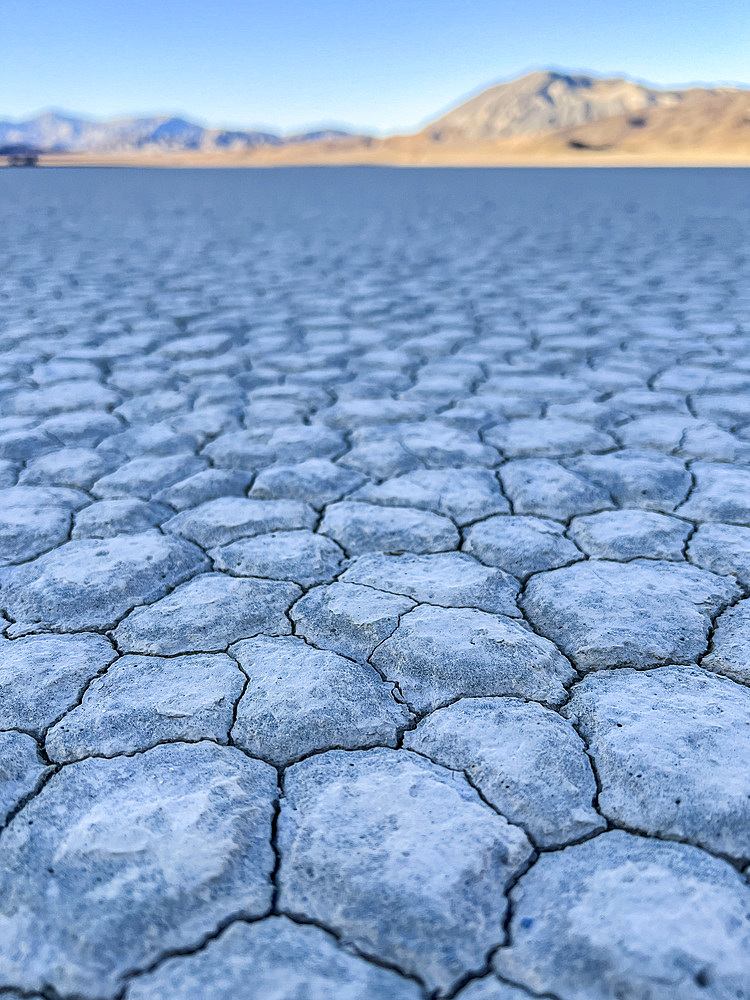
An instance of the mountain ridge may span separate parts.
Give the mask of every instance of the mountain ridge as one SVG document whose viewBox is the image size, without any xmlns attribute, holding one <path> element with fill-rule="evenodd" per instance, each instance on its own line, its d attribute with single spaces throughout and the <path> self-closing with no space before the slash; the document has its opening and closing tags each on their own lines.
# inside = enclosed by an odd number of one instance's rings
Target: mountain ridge
<svg viewBox="0 0 750 1000">
<path fill-rule="evenodd" d="M 62 162 L 100 157 L 103 162 L 140 162 L 140 158 L 189 162 L 281 164 L 343 162 L 360 163 L 488 163 L 517 159 L 543 160 L 597 153 L 641 158 L 657 155 L 671 159 L 718 156 L 750 160 L 750 90 L 721 84 L 713 87 L 662 88 L 621 77 L 538 69 L 510 81 L 497 83 L 471 95 L 414 132 L 382 138 L 340 130 L 320 128 L 287 136 L 273 131 L 213 128 L 176 115 L 95 120 L 49 111 L 22 122 L 0 121 L 0 148 L 22 145 L 59 157 Z"/>
<path fill-rule="evenodd" d="M 154 150 L 201 150 L 250 149 L 265 145 L 279 146 L 329 138 L 346 138 L 352 134 L 341 130 L 317 129 L 285 136 L 275 132 L 246 129 L 227 129 L 205 126 L 177 115 L 160 115 L 103 119 L 90 118 L 49 110 L 22 121 L 0 120 L 0 145 L 22 144 L 47 152 L 123 152 L 150 148 Z"/>
</svg>

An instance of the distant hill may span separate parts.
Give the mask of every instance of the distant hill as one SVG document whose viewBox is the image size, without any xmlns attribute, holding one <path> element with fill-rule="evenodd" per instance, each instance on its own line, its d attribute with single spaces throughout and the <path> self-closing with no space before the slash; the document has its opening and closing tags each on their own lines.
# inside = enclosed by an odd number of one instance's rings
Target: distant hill
<svg viewBox="0 0 750 1000">
<path fill-rule="evenodd" d="M 640 113 L 656 107 L 674 107 L 680 103 L 680 91 L 661 91 L 624 79 L 616 78 L 602 79 L 584 75 L 571 75 L 539 70 L 513 81 L 488 88 L 431 123 L 424 131 L 431 140 L 475 142 L 567 128 L 626 113 Z"/>
<path fill-rule="evenodd" d="M 660 157 L 668 161 L 693 156 L 750 160 L 750 90 L 726 87 L 663 90 L 620 78 L 603 78 L 553 72 L 534 72 L 516 80 L 488 88 L 436 119 L 413 138 L 415 146 L 441 149 L 443 155 L 450 150 L 459 155 L 523 157 L 543 159 L 563 154 L 600 153 L 630 157 Z"/>
<path fill-rule="evenodd" d="M 510 82 L 493 85 L 446 112 L 415 133 L 381 138 L 325 129 L 284 136 L 273 132 L 208 128 L 179 117 L 132 118 L 98 121 L 50 111 L 23 122 L 0 121 L 0 147 L 24 146 L 45 152 L 42 163 L 157 163 L 171 165 L 228 165 L 343 164 L 348 163 L 476 165 L 539 163 L 732 163 L 750 165 L 750 90 L 736 87 L 701 87 L 667 90 L 616 77 L 604 78 L 578 73 L 535 71 Z"/>
</svg>

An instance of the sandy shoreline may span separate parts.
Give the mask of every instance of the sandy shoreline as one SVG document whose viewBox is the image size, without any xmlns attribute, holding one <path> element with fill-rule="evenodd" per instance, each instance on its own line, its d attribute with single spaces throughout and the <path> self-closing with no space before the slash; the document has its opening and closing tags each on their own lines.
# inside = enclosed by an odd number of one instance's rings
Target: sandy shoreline
<svg viewBox="0 0 750 1000">
<path fill-rule="evenodd" d="M 449 159 L 429 162 L 419 161 L 412 162 L 356 159 L 274 161 L 246 159 L 164 157 L 157 160 L 147 160 L 125 157 L 102 158 L 94 157 L 50 157 L 41 158 L 38 166 L 56 168 L 123 168 L 170 169 L 269 169 L 284 167 L 322 167 L 365 166 L 395 168 L 448 168 L 452 169 L 505 168 L 573 169 L 578 168 L 642 168 L 646 169 L 703 168 L 723 168 L 750 169 L 750 156 L 740 159 L 701 158 L 681 159 L 660 158 L 652 160 L 643 158 L 595 156 L 584 160 L 573 157 L 556 159 L 506 159 L 494 161 L 462 161 Z"/>
<path fill-rule="evenodd" d="M 556 142 L 533 144 L 527 141 L 505 141 L 470 147 L 415 142 L 406 138 L 396 137 L 365 145 L 326 145 L 274 147 L 219 153 L 206 152 L 139 154 L 62 154 L 41 156 L 38 165 L 56 167 L 146 167 L 169 168 L 263 168 L 300 166 L 463 167 L 467 168 L 496 167 L 518 168 L 529 167 L 569 168 L 574 167 L 731 167 L 750 168 L 750 148 L 656 148 L 649 150 L 572 150 Z"/>
</svg>

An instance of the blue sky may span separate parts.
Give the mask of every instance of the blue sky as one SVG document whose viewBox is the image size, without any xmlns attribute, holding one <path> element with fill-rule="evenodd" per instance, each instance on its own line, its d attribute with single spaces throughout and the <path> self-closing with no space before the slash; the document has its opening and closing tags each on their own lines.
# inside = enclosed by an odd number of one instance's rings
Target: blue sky
<svg viewBox="0 0 750 1000">
<path fill-rule="evenodd" d="M 625 74 L 663 84 L 707 81 L 750 82 L 750 0 L 633 0 L 614 4 L 595 0 L 335 0 L 0 0 L 0 117 L 22 117 L 43 108 L 56 107 L 98 116 L 156 112 L 180 112 L 213 124 L 274 127 L 286 130 L 317 123 L 338 123 L 384 132 L 410 128 L 479 87 L 535 67 L 553 66 Z"/>
</svg>

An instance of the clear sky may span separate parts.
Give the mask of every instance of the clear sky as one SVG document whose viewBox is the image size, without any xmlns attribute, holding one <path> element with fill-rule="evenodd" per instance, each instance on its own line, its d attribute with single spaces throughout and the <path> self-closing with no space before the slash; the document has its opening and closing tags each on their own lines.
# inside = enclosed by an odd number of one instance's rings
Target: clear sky
<svg viewBox="0 0 750 1000">
<path fill-rule="evenodd" d="M 750 83 L 750 0 L 627 0 L 622 4 L 597 0 L 377 0 L 0 0 L 0 117 L 21 117 L 49 106 L 97 116 L 160 112 L 181 113 L 216 125 L 267 126 L 287 130 L 318 123 L 339 123 L 379 132 L 410 128 L 484 85 L 536 68 L 552 66 L 628 75 L 661 84 L 720 81 Z"/>
</svg>

